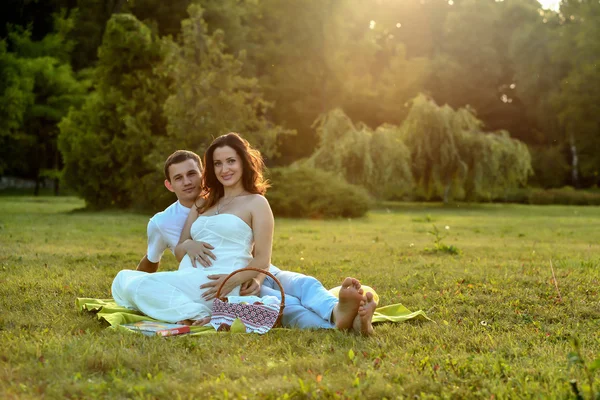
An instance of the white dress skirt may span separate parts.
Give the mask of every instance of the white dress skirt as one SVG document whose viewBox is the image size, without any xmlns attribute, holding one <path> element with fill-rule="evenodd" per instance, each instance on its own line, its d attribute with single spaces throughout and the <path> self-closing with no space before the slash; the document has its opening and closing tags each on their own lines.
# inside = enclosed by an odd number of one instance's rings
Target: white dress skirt
<svg viewBox="0 0 600 400">
<path fill-rule="evenodd" d="M 199 288 L 202 284 L 212 281 L 206 276 L 216 274 L 227 274 L 247 266 L 252 258 L 253 233 L 251 228 L 240 218 L 232 214 L 220 214 L 212 216 L 201 216 L 192 224 L 191 233 L 193 240 L 209 243 L 214 247 L 212 251 L 216 258 L 208 268 L 196 263 L 198 267 L 194 268 L 188 255 L 183 258 L 177 271 L 149 273 L 133 270 L 123 270 L 118 273 L 112 284 L 112 296 L 118 305 L 137 310 L 153 318 L 172 323 L 188 319 L 195 320 L 210 316 L 213 300 L 203 300 L 202 295 L 204 290 Z M 227 295 L 235 296 L 239 295 L 239 286 Z"/>
</svg>

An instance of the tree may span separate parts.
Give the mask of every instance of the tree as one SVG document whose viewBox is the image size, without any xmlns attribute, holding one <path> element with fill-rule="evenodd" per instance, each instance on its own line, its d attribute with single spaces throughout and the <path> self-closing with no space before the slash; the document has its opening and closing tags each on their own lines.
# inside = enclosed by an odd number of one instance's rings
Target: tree
<svg viewBox="0 0 600 400">
<path fill-rule="evenodd" d="M 160 71 L 170 80 L 169 94 L 164 104 L 164 113 L 167 119 L 166 135 L 157 139 L 156 144 L 145 161 L 153 167 L 145 173 L 136 189 L 137 207 L 147 208 L 165 205 L 172 199 L 160 184 L 162 167 L 167 156 L 178 148 L 190 149 L 201 155 L 215 137 L 233 131 L 240 133 L 268 158 L 277 156 L 277 139 L 280 135 L 290 133 L 267 119 L 267 114 L 272 105 L 264 100 L 261 89 L 256 79 L 242 77 L 244 53 L 238 57 L 225 53 L 224 34 L 219 29 L 209 35 L 203 16 L 203 9 L 193 4 L 189 9 L 189 18 L 183 21 L 180 40 L 164 39 L 166 55 Z"/>
<path fill-rule="evenodd" d="M 218 30 L 208 36 L 206 25 L 202 17 L 203 13 L 199 6 L 192 5 L 189 9 L 190 17 L 182 22 L 181 44 L 166 38 L 167 55 L 163 67 L 166 74 L 171 80 L 171 93 L 164 106 L 168 121 L 166 140 L 178 146 L 201 151 L 208 146 L 214 137 L 232 131 L 239 132 L 265 155 L 269 157 L 276 155 L 277 136 L 285 131 L 268 120 L 265 113 L 273 106 L 264 100 L 261 89 L 256 79 L 241 77 L 244 54 L 237 58 L 224 52 L 224 33 Z"/>
<path fill-rule="evenodd" d="M 162 106 L 167 95 L 165 79 L 155 71 L 162 60 L 162 53 L 159 39 L 150 29 L 130 14 L 114 14 L 108 22 L 99 54 L 98 66 L 93 77 L 95 91 L 88 96 L 82 109 L 72 110 L 60 124 L 59 146 L 65 161 L 64 175 L 67 182 L 93 207 L 129 207 L 134 201 L 135 189 L 138 185 L 138 178 L 153 170 L 146 160 L 147 155 L 153 150 L 155 137 L 165 134 L 165 122 L 162 112 Z"/>
<path fill-rule="evenodd" d="M 417 183 L 424 191 L 425 197 L 438 196 L 443 198 L 446 203 L 449 199 L 451 186 L 457 186 L 463 178 L 467 168 L 460 157 L 458 139 L 462 127 L 454 122 L 453 110 L 447 105 L 440 108 L 433 101 L 428 99 L 423 95 L 419 95 L 414 99 L 409 113 L 402 126 L 403 134 L 403 139 L 411 152 L 413 174 Z"/>
<path fill-rule="evenodd" d="M 314 125 L 319 136 L 319 144 L 314 154 L 306 161 L 307 165 L 336 173 L 350 183 L 365 187 L 374 196 L 385 199 L 396 199 L 401 198 L 409 193 L 413 186 L 413 180 L 410 168 L 410 154 L 404 143 L 400 140 L 398 130 L 395 126 L 385 125 L 378 128 L 373 132 L 369 127 L 362 123 L 355 125 L 341 109 L 335 109 L 321 116 L 316 120 Z"/>
<path fill-rule="evenodd" d="M 560 82 L 567 73 L 566 63 L 557 59 L 554 43 L 559 40 L 561 28 L 560 16 L 553 11 L 541 10 L 537 4 L 529 7 L 521 7 L 521 13 L 526 15 L 520 27 L 513 32 L 508 50 L 514 71 L 514 91 L 522 103 L 522 107 L 529 122 L 525 125 L 527 132 L 523 138 L 530 146 L 535 174 L 533 179 L 534 183 L 543 187 L 554 187 L 563 186 L 568 180 L 568 167 L 566 146 L 563 130 L 559 123 L 556 110 L 552 102 L 554 95 L 560 88 Z"/>
<path fill-rule="evenodd" d="M 85 82 L 78 81 L 67 61 L 73 44 L 66 38 L 73 25 L 73 18 L 65 18 L 64 14 L 55 16 L 55 32 L 47 35 L 40 41 L 31 40 L 31 30 L 13 26 L 9 33 L 8 42 L 15 53 L 7 54 L 4 44 L 1 51 L 7 81 L 2 100 L 8 123 L 3 135 L 4 168 L 7 172 L 36 180 L 35 195 L 39 193 L 40 182 L 43 177 L 53 178 L 55 182 L 55 193 L 58 193 L 59 170 L 62 166 L 56 142 L 58 133 L 57 124 L 72 106 L 80 104 L 86 89 Z"/>
<path fill-rule="evenodd" d="M 440 107 L 421 94 L 413 100 L 411 109 L 407 118 L 402 125 L 403 139 L 411 151 L 413 176 L 426 197 L 439 196 L 446 203 L 452 198 L 483 199 L 491 200 L 506 195 L 506 190 L 525 184 L 532 172 L 529 152 L 525 144 L 510 137 L 507 131 L 488 133 L 482 131 L 483 124 L 470 109 L 464 108 L 455 111 L 447 105 Z"/>
<path fill-rule="evenodd" d="M 600 3 L 591 0 L 577 1 L 568 0 L 561 3 L 560 13 L 564 19 L 560 37 L 556 44 L 555 53 L 559 61 L 567 65 L 568 71 L 560 83 L 560 89 L 555 92 L 552 102 L 558 114 L 558 120 L 571 154 L 571 181 L 574 185 L 600 183 L 600 117 Z"/>
<path fill-rule="evenodd" d="M 279 124 L 296 129 L 299 134 L 283 138 L 281 148 L 284 156 L 276 161 L 285 163 L 311 155 L 318 140 L 311 124 L 320 115 L 339 106 L 353 120 L 361 121 L 373 129 L 385 122 L 400 124 L 405 115 L 404 103 L 417 94 L 422 88 L 428 69 L 428 61 L 417 46 L 409 49 L 394 34 L 400 30 L 397 26 L 399 18 L 409 25 L 413 14 L 406 16 L 400 2 L 387 1 L 367 2 L 355 0 L 312 0 L 292 2 L 283 2 L 276 0 L 265 0 L 258 3 L 258 13 L 252 12 L 246 22 L 254 28 L 247 35 L 247 47 L 261 51 L 248 51 L 252 72 L 256 74 L 265 90 L 265 98 L 276 103 L 269 116 Z M 420 2 L 410 0 L 411 6 L 421 12 Z M 371 27 L 371 20 L 378 20 Z"/>
<path fill-rule="evenodd" d="M 529 122 L 526 110 L 515 92 L 513 63 L 508 53 L 509 44 L 514 31 L 529 19 L 531 8 L 538 9 L 539 3 L 535 0 L 518 0 L 501 2 L 492 0 L 465 0 L 454 2 L 443 24 L 444 33 L 440 41 L 440 48 L 433 58 L 430 78 L 427 85 L 428 91 L 436 102 L 449 105 L 455 109 L 467 106 L 477 110 L 478 116 L 488 128 L 494 130 L 507 129 L 516 137 L 526 140 L 529 133 Z"/>
<path fill-rule="evenodd" d="M 23 140 L 22 135 L 18 133 L 24 122 L 24 117 L 26 110 L 34 101 L 33 88 L 34 81 L 29 74 L 25 75 L 25 62 L 14 54 L 7 51 L 6 41 L 2 40 L 0 43 L 0 120 L 2 123 L 0 126 L 0 151 L 2 155 L 0 158 L 0 174 L 2 174 L 7 170 L 16 169 L 15 162 L 25 162 L 25 157 L 21 156 L 13 157 L 12 154 L 16 151 L 20 152 L 21 148 L 20 141 Z"/>
<path fill-rule="evenodd" d="M 150 28 L 129 14 L 114 14 L 107 26 L 94 77 L 95 91 L 87 100 L 81 110 L 72 111 L 61 124 L 61 147 L 65 160 L 65 176 L 92 207 L 123 207 L 154 208 L 165 205 L 171 198 L 162 186 L 162 166 L 167 156 L 175 150 L 183 148 L 193 150 L 201 154 L 215 136 L 237 130 L 268 157 L 276 155 L 276 138 L 285 131 L 271 123 L 264 115 L 271 105 L 263 100 L 257 80 L 241 77 L 242 60 L 224 52 L 223 34 L 220 30 L 208 35 L 200 6 L 189 6 L 190 17 L 183 21 L 180 42 L 169 38 L 160 39 Z"/>
</svg>

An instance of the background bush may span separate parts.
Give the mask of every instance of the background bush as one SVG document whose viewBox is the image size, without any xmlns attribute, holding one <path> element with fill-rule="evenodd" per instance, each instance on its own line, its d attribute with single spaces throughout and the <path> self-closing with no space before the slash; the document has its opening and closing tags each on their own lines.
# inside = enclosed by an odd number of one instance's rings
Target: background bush
<svg viewBox="0 0 600 400">
<path fill-rule="evenodd" d="M 550 204 L 573 205 L 600 205 L 600 193 L 577 190 L 571 187 L 567 186 L 559 189 L 550 189 L 546 190 L 540 189 L 536 189 L 532 190 L 529 196 L 529 204 Z"/>
<path fill-rule="evenodd" d="M 553 189 L 531 188 L 523 188 L 510 191 L 504 199 L 497 199 L 509 203 L 518 203 L 524 204 L 547 205 L 600 205 L 600 192 L 593 189 L 587 190 L 576 190 L 572 187 L 566 185 L 565 187 Z"/>
<path fill-rule="evenodd" d="M 326 218 L 341 217 L 360 217 L 366 213 L 371 203 L 370 197 L 364 189 L 347 183 L 341 176 L 314 168 L 304 166 L 295 168 L 291 167 L 277 168 L 270 170 L 269 176 L 272 186 L 266 194 L 275 216 L 290 217 Z"/>
</svg>

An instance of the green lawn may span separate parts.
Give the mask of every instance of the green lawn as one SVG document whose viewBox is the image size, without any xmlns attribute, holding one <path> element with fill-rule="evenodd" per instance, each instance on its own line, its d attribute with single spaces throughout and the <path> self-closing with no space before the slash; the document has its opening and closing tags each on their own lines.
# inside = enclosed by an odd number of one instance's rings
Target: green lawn
<svg viewBox="0 0 600 400">
<path fill-rule="evenodd" d="M 400 302 L 412 310 L 422 309 L 435 321 L 377 325 L 374 338 L 364 338 L 333 331 L 276 330 L 264 336 L 227 333 L 197 337 L 151 338 L 107 329 L 90 314 L 76 312 L 76 297 L 108 297 L 112 279 L 120 269 L 133 268 L 145 252 L 145 227 L 149 216 L 123 212 L 96 212 L 78 211 L 85 204 L 76 198 L 0 197 L 0 398 L 270 398 L 301 397 L 348 398 L 562 398 L 573 396 L 569 381 L 574 378 L 584 397 L 590 398 L 589 380 L 582 369 L 568 365 L 572 336 L 580 339 L 582 356 L 589 364 L 600 355 L 600 209 L 596 207 L 481 205 L 389 204 L 389 209 L 373 211 L 364 219 L 325 221 L 277 219 L 273 256 L 274 265 L 316 276 L 327 286 L 337 286 L 345 276 L 353 276 L 376 289 L 383 305 Z M 433 247 L 433 237 L 427 233 L 435 225 L 448 236 L 441 243 L 459 248 L 460 256 L 425 250 Z M 174 257 L 165 254 L 163 267 L 176 268 Z M 558 297 L 550 265 L 552 259 L 562 301 Z M 595 390 L 600 392 L 600 380 L 596 374 Z"/>
</svg>

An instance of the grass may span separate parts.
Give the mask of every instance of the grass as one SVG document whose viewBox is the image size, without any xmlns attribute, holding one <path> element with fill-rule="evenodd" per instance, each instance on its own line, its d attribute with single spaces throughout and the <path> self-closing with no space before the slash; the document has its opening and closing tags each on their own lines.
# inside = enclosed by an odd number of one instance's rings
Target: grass
<svg viewBox="0 0 600 400">
<path fill-rule="evenodd" d="M 389 204 L 389 209 L 372 211 L 363 219 L 324 221 L 277 219 L 273 256 L 274 265 L 316 276 L 328 287 L 337 286 L 345 276 L 354 276 L 376 289 L 383 305 L 400 302 L 412 310 L 423 309 L 435 321 L 377 325 L 374 338 L 364 338 L 333 331 L 273 331 L 265 336 L 222 334 L 198 337 L 152 338 L 108 330 L 90 314 L 76 312 L 75 297 L 108 297 L 112 278 L 121 269 L 134 267 L 145 252 L 145 228 L 149 216 L 123 212 L 82 212 L 83 201 L 70 197 L 0 197 L 0 398 L 289 398 L 567 398 L 574 395 L 569 381 L 574 378 L 583 397 L 590 398 L 589 373 L 579 362 L 568 363 L 573 337 L 579 338 L 578 357 L 590 363 L 600 356 L 600 276 L 599 239 L 600 213 L 597 207 L 482 205 Z M 458 249 L 458 256 L 434 249 L 433 225 L 446 234 L 439 243 Z M 175 257 L 165 254 L 163 268 L 176 269 Z M 553 264 L 562 302 L 558 297 L 549 261 Z M 600 383 L 592 370 L 597 393 Z"/>
</svg>

